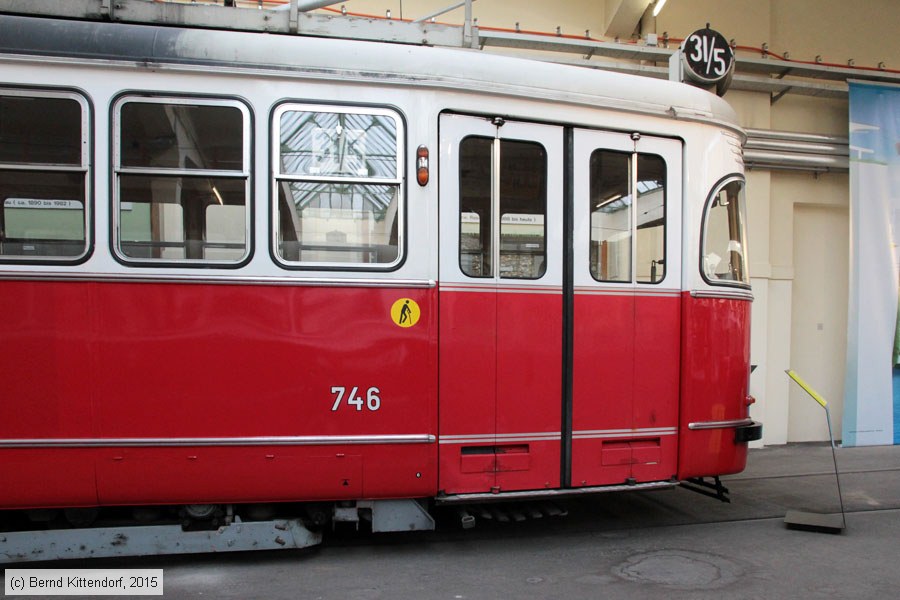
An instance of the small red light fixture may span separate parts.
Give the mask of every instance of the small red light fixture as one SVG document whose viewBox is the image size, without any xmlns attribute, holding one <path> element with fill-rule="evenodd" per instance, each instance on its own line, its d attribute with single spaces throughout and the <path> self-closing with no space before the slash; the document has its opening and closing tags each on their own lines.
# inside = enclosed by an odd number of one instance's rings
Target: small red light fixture
<svg viewBox="0 0 900 600">
<path fill-rule="evenodd" d="M 416 178 L 419 185 L 424 187 L 429 181 L 429 149 L 424 145 L 420 145 L 417 150 L 416 155 Z"/>
</svg>

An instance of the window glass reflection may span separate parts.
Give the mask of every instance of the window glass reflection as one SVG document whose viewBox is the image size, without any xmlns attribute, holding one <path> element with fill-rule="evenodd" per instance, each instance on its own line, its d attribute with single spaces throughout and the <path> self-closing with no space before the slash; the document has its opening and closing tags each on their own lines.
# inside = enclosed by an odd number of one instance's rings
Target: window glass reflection
<svg viewBox="0 0 900 600">
<path fill-rule="evenodd" d="M 116 225 L 117 249 L 121 257 L 130 260 L 240 263 L 249 253 L 249 183 L 245 125 L 246 113 L 233 102 L 227 100 L 191 103 L 175 98 L 161 98 L 151 101 L 125 99 L 118 104 L 117 154 Z"/>
<path fill-rule="evenodd" d="M 275 179 L 277 234 L 276 250 L 282 261 L 315 267 L 386 266 L 398 263 L 401 259 L 403 218 L 401 175 L 399 171 L 402 141 L 399 116 L 393 114 L 327 110 L 305 110 L 288 106 L 277 117 L 277 162 L 279 170 Z"/>
<path fill-rule="evenodd" d="M 73 97 L 60 97 L 35 91 L 0 90 L 0 209 L 0 259 L 46 259 L 73 260 L 84 256 L 87 250 L 88 209 L 86 196 L 89 183 L 87 161 L 82 153 L 87 147 L 87 133 L 84 129 L 84 105 Z"/>
<path fill-rule="evenodd" d="M 632 223 L 631 170 L 631 154 L 604 150 L 597 150 L 591 155 L 590 164 L 591 232 L 590 239 L 590 270 L 594 279 L 603 282 L 631 282 Z"/>
<path fill-rule="evenodd" d="M 499 277 L 507 279 L 539 279 L 546 272 L 546 247 L 547 161 L 544 146 L 531 142 L 500 140 L 490 138 L 468 137 L 460 145 L 460 239 L 459 258 L 461 271 L 469 277 L 493 277 L 497 275 L 493 262 L 499 258 Z M 493 193 L 496 175 L 493 171 L 494 152 L 500 152 L 499 187 L 499 214 L 495 214 Z M 494 256 L 494 233 L 499 229 L 499 252 Z"/>
<path fill-rule="evenodd" d="M 711 283 L 750 285 L 747 269 L 744 183 L 740 180 L 734 180 L 724 185 L 712 198 L 707 210 L 703 233 L 702 266 L 703 276 Z"/>
</svg>

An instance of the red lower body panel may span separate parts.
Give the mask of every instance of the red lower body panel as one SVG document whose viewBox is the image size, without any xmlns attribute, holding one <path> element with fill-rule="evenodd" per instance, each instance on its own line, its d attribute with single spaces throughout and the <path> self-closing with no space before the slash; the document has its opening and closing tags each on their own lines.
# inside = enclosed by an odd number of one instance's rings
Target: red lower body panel
<svg viewBox="0 0 900 600">
<path fill-rule="evenodd" d="M 576 294 L 574 330 L 572 484 L 577 487 L 621 484 L 630 481 L 640 482 L 669 480 L 677 471 L 678 405 L 680 358 L 680 298 L 673 294 L 655 296 L 618 293 L 614 294 Z"/>
<path fill-rule="evenodd" d="M 0 508 L 149 504 L 263 502 L 433 496 L 440 492 L 453 493 L 553 489 L 561 486 L 562 426 L 562 307 L 559 293 L 468 291 L 440 293 L 433 289 L 349 288 L 148 283 L 0 282 L 0 381 L 4 381 L 0 415 Z M 694 425 L 747 418 L 750 302 L 660 294 L 656 296 L 575 294 L 571 485 L 597 486 L 731 473 L 745 468 L 747 444 L 734 442 L 734 428 L 697 429 Z M 402 297 L 417 301 L 422 317 L 414 327 L 400 328 L 391 319 L 390 307 Z"/>
<path fill-rule="evenodd" d="M 678 475 L 680 479 L 736 473 L 745 469 L 748 449 L 747 443 L 735 443 L 735 427 L 697 429 L 704 424 L 739 421 L 748 417 L 750 350 L 750 302 L 745 300 L 714 298 L 695 298 L 685 293 L 683 304 L 684 335 L 682 342 L 683 368 L 682 382 L 680 457 Z"/>
<path fill-rule="evenodd" d="M 434 477 L 426 478 L 426 474 L 435 474 L 434 457 L 418 448 L 398 446 L 301 447 L 207 448 L 132 448 L 97 451 L 99 494 L 101 504 L 184 503 L 218 503 L 224 498 L 237 503 L 374 498 L 389 496 L 406 497 L 426 497 L 434 494 Z M 154 488 L 149 490 L 143 482 L 154 481 Z"/>
<path fill-rule="evenodd" d="M 0 508 L 104 504 L 261 501 L 430 496 L 437 490 L 437 331 L 436 292 L 432 289 L 351 288 L 143 283 L 0 282 L 0 378 L 4 383 L 4 397 L 0 407 Z M 421 306 L 421 319 L 414 327 L 400 328 L 391 320 L 390 307 L 400 298 L 412 298 Z"/>
<path fill-rule="evenodd" d="M 96 450 L 88 448 L 75 449 L 0 449 L 0 508 L 28 508 L 94 506 L 98 504 L 96 469 Z"/>
<path fill-rule="evenodd" d="M 562 386 L 562 307 L 560 294 L 478 291 L 441 291 L 440 358 L 440 489 L 448 494 L 557 488 L 560 484 Z"/>
</svg>

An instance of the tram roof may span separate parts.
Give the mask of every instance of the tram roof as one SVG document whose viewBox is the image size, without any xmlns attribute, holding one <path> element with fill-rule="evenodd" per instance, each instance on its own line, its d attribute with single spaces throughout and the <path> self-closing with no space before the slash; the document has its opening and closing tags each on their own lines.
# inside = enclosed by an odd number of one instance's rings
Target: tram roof
<svg viewBox="0 0 900 600">
<path fill-rule="evenodd" d="M 738 130 L 736 114 L 727 102 L 712 94 L 687 85 L 638 76 L 466 50 L 365 41 L 231 31 L 0 15 L 0 52 L 5 54 L 116 61 L 156 68 L 168 64 L 251 71 L 281 72 L 300 77 L 390 84 L 532 98 L 615 109 L 693 121 L 707 121 Z"/>
</svg>

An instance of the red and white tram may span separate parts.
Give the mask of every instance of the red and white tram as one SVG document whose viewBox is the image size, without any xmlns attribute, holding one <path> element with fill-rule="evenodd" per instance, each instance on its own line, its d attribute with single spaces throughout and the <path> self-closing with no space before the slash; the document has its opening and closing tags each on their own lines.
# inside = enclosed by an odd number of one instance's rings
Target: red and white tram
<svg viewBox="0 0 900 600">
<path fill-rule="evenodd" d="M 686 85 L 510 58 L 427 47 L 0 15 L 0 509 L 362 501 L 393 499 L 479 500 L 661 486 L 692 478 L 739 472 L 762 428 L 748 414 L 750 288 L 747 270 L 741 133 L 731 108 L 717 97 Z"/>
</svg>

